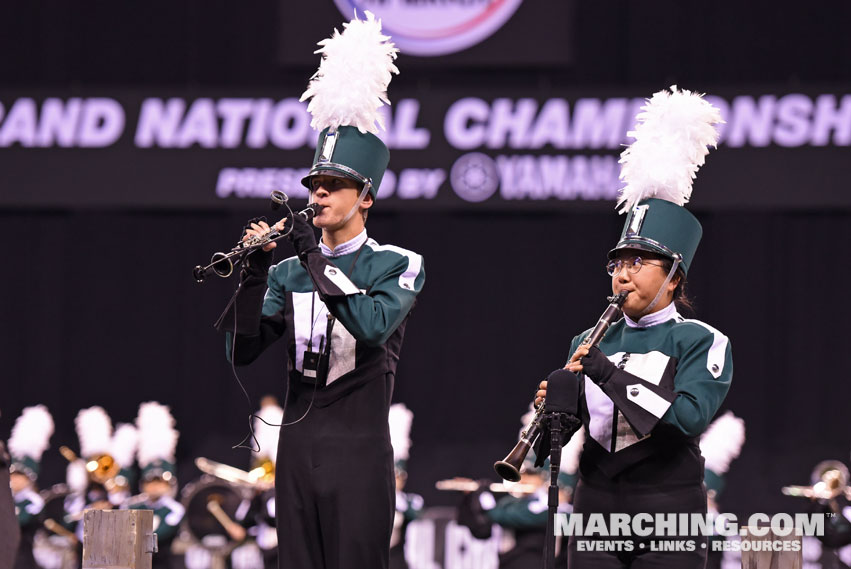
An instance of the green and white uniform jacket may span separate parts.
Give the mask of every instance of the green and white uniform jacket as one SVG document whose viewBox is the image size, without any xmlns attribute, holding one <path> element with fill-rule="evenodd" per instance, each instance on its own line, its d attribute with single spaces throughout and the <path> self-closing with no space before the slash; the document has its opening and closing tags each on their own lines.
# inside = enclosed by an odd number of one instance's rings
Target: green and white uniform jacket
<svg viewBox="0 0 851 569">
<path fill-rule="evenodd" d="M 663 479 L 672 484 L 689 484 L 702 481 L 703 465 L 697 442 L 700 435 L 707 428 L 726 396 L 732 377 L 731 344 L 725 335 L 701 321 L 682 318 L 673 303 L 663 310 L 646 316 L 635 322 L 626 316 L 611 326 L 598 348 L 624 373 L 616 373 L 602 388 L 585 376 L 584 381 L 583 417 L 588 436 L 579 469 L 584 479 L 604 483 L 618 477 L 640 485 L 652 485 Z M 591 330 L 573 338 L 570 350 L 571 355 Z"/>
<path fill-rule="evenodd" d="M 518 497 L 507 495 L 497 501 L 490 493 L 483 493 L 480 498 L 480 503 L 488 518 L 494 523 L 506 528 L 515 529 L 530 529 L 537 528 L 541 529 L 546 528 L 548 507 L 547 502 L 547 486 L 542 486 L 536 493 L 528 496 Z"/>
<path fill-rule="evenodd" d="M 35 521 L 36 516 L 40 514 L 44 507 L 44 501 L 40 495 L 31 488 L 26 488 L 18 492 L 13 495 L 15 510 L 19 525 L 23 527 Z"/>
<path fill-rule="evenodd" d="M 409 523 L 417 518 L 422 513 L 424 506 L 424 501 L 421 495 L 411 493 L 407 493 L 396 490 L 395 507 L 396 505 L 390 544 L 391 548 L 404 545 L 405 541 L 405 534 Z"/>
<path fill-rule="evenodd" d="M 249 271 L 236 302 L 237 337 L 234 362 L 240 365 L 251 363 L 270 343 L 287 335 L 291 389 L 302 392 L 314 390 L 308 376 L 304 376 L 304 355 L 309 345 L 314 353 L 325 349 L 329 340 L 329 313 L 336 320 L 330 328 L 330 354 L 326 383 L 317 389 L 315 403 L 321 406 L 328 404 L 372 379 L 395 374 L 404 332 L 404 323 L 425 281 L 423 258 L 419 254 L 391 245 L 380 245 L 364 232 L 333 250 L 320 243 L 323 258 L 312 258 L 308 272 L 295 256 L 270 267 L 266 281 L 255 271 Z M 219 329 L 226 332 L 233 331 L 233 320 L 226 315 L 219 324 Z M 233 335 L 227 334 L 229 353 Z"/>
<path fill-rule="evenodd" d="M 185 509 L 183 505 L 172 498 L 164 496 L 154 502 L 148 501 L 132 505 L 129 509 L 148 509 L 153 510 L 154 518 L 154 531 L 157 535 L 160 544 L 170 541 L 176 534 L 180 524 L 185 514 Z"/>
</svg>

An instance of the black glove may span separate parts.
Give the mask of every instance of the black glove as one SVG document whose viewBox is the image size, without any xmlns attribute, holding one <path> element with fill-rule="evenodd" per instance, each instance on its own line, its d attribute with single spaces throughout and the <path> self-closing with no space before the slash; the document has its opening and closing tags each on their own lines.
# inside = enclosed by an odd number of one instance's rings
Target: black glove
<svg viewBox="0 0 851 569">
<path fill-rule="evenodd" d="M 483 491 L 480 489 L 464 495 L 458 509 L 456 521 L 459 525 L 467 527 L 475 539 L 490 539 L 492 530 L 492 523 L 481 505 L 479 497 Z M 481 487 L 486 488 L 490 481 L 483 481 Z"/>
<path fill-rule="evenodd" d="M 582 373 L 588 377 L 597 384 L 601 386 L 607 382 L 617 369 L 615 365 L 596 347 L 591 347 L 587 355 L 581 358 L 580 362 L 583 367 Z"/>
<path fill-rule="evenodd" d="M 252 229 L 252 224 L 258 224 L 261 222 L 268 222 L 266 216 L 260 216 L 249 219 L 246 224 L 243 228 L 240 236 L 240 240 L 244 236 L 246 231 Z"/>
<path fill-rule="evenodd" d="M 352 283 L 348 288 L 337 281 L 341 280 L 349 281 L 348 277 L 328 259 L 322 255 L 318 246 L 312 224 L 299 215 L 294 215 L 292 228 L 287 234 L 302 265 L 310 277 L 321 300 L 327 304 L 331 299 L 360 293 Z"/>
<path fill-rule="evenodd" d="M 533 447 L 536 459 L 534 465 L 540 468 L 544 467 L 546 461 L 550 456 L 552 450 L 551 431 L 548 425 L 544 423 L 540 434 Z M 582 425 L 582 421 L 579 417 L 566 414 L 562 416 L 562 430 L 560 438 L 560 446 L 563 448 Z"/>
<path fill-rule="evenodd" d="M 292 229 L 288 234 L 288 238 L 291 242 L 299 259 L 303 262 L 306 262 L 306 258 L 310 253 L 319 252 L 315 234 L 312 225 L 300 215 L 296 214 L 292 217 Z"/>
<path fill-rule="evenodd" d="M 244 258 L 243 265 L 243 272 L 251 276 L 255 276 L 265 278 L 274 259 L 274 250 L 266 252 L 259 248 L 252 252 Z M 267 222 L 266 216 L 259 216 L 248 220 L 243 228 L 240 238 L 240 243 L 247 230 L 252 229 L 251 224 L 257 224 L 262 221 Z"/>
</svg>

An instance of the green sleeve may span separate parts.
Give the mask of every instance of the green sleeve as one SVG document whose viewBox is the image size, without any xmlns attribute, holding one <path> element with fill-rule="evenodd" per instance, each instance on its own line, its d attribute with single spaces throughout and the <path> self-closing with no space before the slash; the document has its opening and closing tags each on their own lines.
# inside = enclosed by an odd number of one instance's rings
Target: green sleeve
<svg viewBox="0 0 851 569">
<path fill-rule="evenodd" d="M 667 423 L 676 427 L 689 437 L 699 436 L 708 426 L 721 405 L 730 387 L 733 369 L 730 342 L 719 332 L 712 330 L 711 333 L 702 333 L 698 339 L 689 342 L 677 364 L 677 370 L 674 380 L 674 391 L 677 397 L 661 419 Z"/>
<path fill-rule="evenodd" d="M 29 500 L 24 500 L 20 502 L 16 502 L 15 507 L 18 522 L 21 527 L 27 526 L 34 518 L 35 516 L 29 512 L 30 507 L 31 503 Z"/>
<path fill-rule="evenodd" d="M 416 519 L 421 515 L 424 505 L 424 500 L 420 495 L 414 494 L 405 494 L 406 503 L 406 507 L 403 513 L 405 519 L 410 521 Z"/>
<path fill-rule="evenodd" d="M 157 527 L 155 532 L 157 535 L 159 540 L 164 541 L 169 540 L 176 535 L 179 525 L 180 524 L 172 525 L 167 522 L 168 516 L 161 518 L 160 523 Z"/>
<path fill-rule="evenodd" d="M 170 500 L 171 504 L 163 506 L 154 511 L 154 514 L 159 517 L 159 523 L 155 529 L 157 535 L 159 540 L 164 541 L 169 540 L 175 536 L 185 513 L 184 507 L 181 504 Z"/>
<path fill-rule="evenodd" d="M 330 298 L 325 302 L 329 310 L 346 328 L 355 338 L 369 346 L 383 345 L 403 321 L 412 307 L 417 295 L 422 289 L 425 279 L 425 274 L 422 257 L 416 255 L 419 259 L 419 271 L 413 279 L 402 279 L 410 269 L 411 259 L 403 254 L 398 257 L 379 278 L 375 280 L 365 294 L 359 294 Z"/>
<path fill-rule="evenodd" d="M 265 289 L 265 296 L 263 296 L 263 287 L 254 282 L 246 282 L 247 288 L 238 295 L 234 305 L 235 319 L 239 322 L 235 342 L 232 326 L 229 331 L 225 326 L 226 354 L 227 360 L 238 365 L 246 365 L 252 362 L 270 345 L 276 341 L 286 333 L 286 324 L 284 320 L 284 313 L 286 294 L 277 267 L 273 267 L 269 272 Z"/>
<path fill-rule="evenodd" d="M 541 504 L 528 498 L 516 498 L 508 496 L 498 501 L 494 508 L 486 511 L 487 516 L 495 523 L 507 528 L 524 528 L 545 527 L 547 522 L 547 509 L 546 504 Z"/>
<path fill-rule="evenodd" d="M 35 522 L 36 518 L 42 511 L 44 507 L 44 502 L 38 493 L 31 489 L 28 489 L 23 492 L 19 499 L 15 501 L 15 508 L 18 521 L 20 526 L 23 527 Z"/>
</svg>

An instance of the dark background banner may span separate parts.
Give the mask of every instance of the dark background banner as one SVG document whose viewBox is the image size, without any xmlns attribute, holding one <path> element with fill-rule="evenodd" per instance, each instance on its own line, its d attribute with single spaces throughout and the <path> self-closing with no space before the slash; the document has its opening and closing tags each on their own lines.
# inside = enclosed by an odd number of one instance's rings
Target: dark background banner
<svg viewBox="0 0 851 569">
<path fill-rule="evenodd" d="M 456 475 L 494 478 L 490 466 L 513 446 L 535 384 L 563 362 L 571 337 L 596 322 L 610 289 L 603 263 L 621 228 L 608 184 L 628 123 L 611 139 L 574 128 L 582 99 L 614 112 L 671 84 L 708 93 L 730 107 L 724 139 L 698 175 L 692 207 L 704 225 L 704 237 L 689 278 L 699 317 L 731 337 L 735 364 L 733 386 L 724 406 L 747 421 L 747 443 L 730 472 L 720 506 L 737 514 L 805 509 L 807 504 L 779 495 L 782 484 L 806 484 L 814 463 L 829 458 L 848 461 L 851 448 L 846 409 L 851 393 L 842 356 L 849 343 L 845 245 L 851 218 L 848 187 L 851 110 L 851 44 L 846 40 L 851 3 L 829 2 L 816 11 L 796 2 L 606 2 L 578 0 L 553 13 L 550 2 L 523 1 L 504 25 L 469 49 L 433 58 L 402 53 L 391 89 L 394 125 L 406 132 L 391 143 L 395 192 L 380 199 L 367 224 L 371 237 L 423 253 L 429 279 L 408 328 L 394 397 L 414 410 L 409 488 L 436 505 L 457 499 L 433 489 L 435 480 Z M 191 462 L 198 455 L 244 467 L 249 453 L 230 448 L 242 439 L 261 395 L 283 390 L 283 351 L 278 345 L 239 375 L 252 400 L 247 403 L 224 358 L 224 341 L 210 327 L 232 291 L 232 281 L 193 282 L 190 268 L 235 242 L 246 218 L 268 211 L 265 198 L 217 197 L 223 169 L 234 189 L 261 196 L 310 165 L 310 137 L 227 131 L 218 106 L 226 99 L 249 99 L 257 113 L 270 100 L 284 131 L 302 129 L 295 102 L 317 64 L 313 45 L 349 18 L 330 2 L 210 1 L 126 3 L 47 1 L 9 5 L 0 44 L 0 239 L 6 244 L 0 306 L 3 382 L 0 391 L 0 437 L 6 437 L 23 406 L 45 403 L 58 423 L 43 469 L 42 486 L 62 480 L 64 462 L 55 449 L 63 443 L 77 449 L 72 420 L 81 407 L 103 404 L 116 422 L 133 420 L 141 401 L 157 400 L 172 406 L 181 434 L 178 456 L 182 484 L 198 476 Z M 143 104 L 154 99 L 181 118 L 176 132 L 158 131 L 162 145 L 137 129 Z M 471 154 L 461 170 L 469 188 L 483 187 L 489 166 L 497 165 L 500 185 L 483 201 L 462 200 L 451 182 L 452 167 Z M 577 196 L 552 172 L 588 171 L 594 163 L 609 192 Z M 71 125 L 41 132 L 26 122 L 42 120 L 49 99 L 56 117 L 75 112 Z M 499 130 L 496 118 L 527 116 L 554 121 L 536 129 Z M 446 123 L 454 108 L 460 126 L 449 138 Z M 588 122 L 613 128 L 617 116 Z"/>
</svg>

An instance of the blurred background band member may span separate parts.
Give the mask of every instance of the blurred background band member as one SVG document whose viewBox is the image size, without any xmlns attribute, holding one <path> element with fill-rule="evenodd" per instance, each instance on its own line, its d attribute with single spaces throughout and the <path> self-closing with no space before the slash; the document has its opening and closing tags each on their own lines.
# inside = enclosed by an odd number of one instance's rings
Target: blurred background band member
<svg viewBox="0 0 851 569">
<path fill-rule="evenodd" d="M 140 494 L 129 507 L 133 509 L 151 509 L 154 514 L 153 528 L 158 540 L 159 550 L 152 558 L 153 569 L 168 568 L 172 563 L 171 546 L 185 514 L 185 507 L 175 499 L 177 485 L 175 453 L 179 435 L 175 427 L 175 420 L 167 406 L 151 401 L 140 404 L 136 421 L 139 437 L 137 453 L 138 463 L 141 470 Z"/>
<path fill-rule="evenodd" d="M 703 231 L 698 220 L 682 206 L 690 198 L 692 178 L 719 136 L 713 125 L 721 122 L 720 113 L 700 96 L 674 88 L 656 93 L 643 108 L 632 136 L 636 141 L 622 153 L 622 178 L 626 183 L 620 199 L 627 217 L 620 240 L 610 252 L 607 267 L 614 294 L 628 290 L 621 320 L 612 325 L 597 348 L 581 345 L 590 330 L 574 338 L 567 369 L 581 375 L 583 415 L 588 434 L 580 465 L 580 477 L 574 500 L 574 512 L 586 514 L 706 513 L 707 497 L 703 482 L 703 462 L 697 442 L 726 397 L 732 377 L 731 343 L 722 333 L 701 321 L 683 318 L 675 303 L 684 299 L 685 280 Z M 651 537 L 633 541 L 619 551 L 588 551 L 576 541 L 594 541 L 593 536 L 571 537 L 568 554 L 570 567 L 639 567 L 703 568 L 706 561 L 705 537 L 683 535 L 665 538 L 683 543 L 694 539 L 689 551 L 658 551 L 662 537 Z M 546 382 L 542 382 L 539 397 L 545 394 Z"/>
<path fill-rule="evenodd" d="M 15 569 L 33 569 L 37 567 L 33 552 L 33 545 L 35 533 L 39 526 L 39 516 L 44 506 L 44 501 L 38 492 L 37 483 L 42 455 L 49 445 L 49 440 L 54 431 L 54 423 L 51 415 L 43 404 L 25 408 L 17 419 L 8 442 L 11 456 L 11 463 L 9 467 L 10 485 L 14 502 L 14 507 L 20 530 L 20 539 L 15 562 Z"/>
<path fill-rule="evenodd" d="M 411 443 L 410 434 L 413 418 L 413 412 L 402 403 L 396 403 L 390 406 L 388 420 L 394 457 L 395 485 L 395 510 L 390 545 L 390 569 L 407 569 L 408 565 L 405 555 L 406 537 L 409 524 L 420 516 L 424 507 L 424 500 L 420 495 L 404 491 L 408 476 L 407 466 Z"/>
<path fill-rule="evenodd" d="M 744 420 L 734 415 L 730 410 L 714 420 L 701 437 L 699 445 L 702 454 L 705 460 L 704 473 L 704 480 L 707 493 L 707 512 L 716 516 L 723 511 L 719 507 L 719 499 L 725 487 L 725 477 L 732 461 L 740 455 L 742 447 L 745 441 L 745 425 Z M 723 547 L 709 547 L 706 569 L 721 569 L 723 560 Z M 724 536 L 713 534 L 710 538 L 710 543 L 724 541 Z"/>
</svg>

